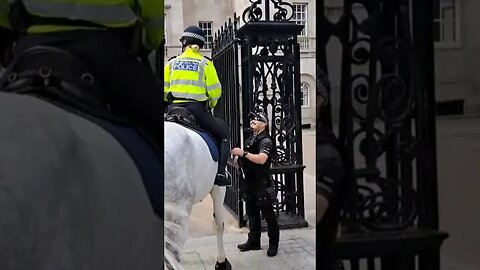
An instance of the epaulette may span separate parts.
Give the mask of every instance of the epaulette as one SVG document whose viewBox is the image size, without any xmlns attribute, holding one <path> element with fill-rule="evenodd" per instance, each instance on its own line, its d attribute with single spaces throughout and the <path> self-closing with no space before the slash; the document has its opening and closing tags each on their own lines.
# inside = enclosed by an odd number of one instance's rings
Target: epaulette
<svg viewBox="0 0 480 270">
<path fill-rule="evenodd" d="M 167 62 L 177 57 L 178 56 L 174 56 L 170 58 L 167 60 Z"/>
<path fill-rule="evenodd" d="M 212 59 L 206 56 L 204 56 L 207 60 L 212 61 Z"/>
</svg>

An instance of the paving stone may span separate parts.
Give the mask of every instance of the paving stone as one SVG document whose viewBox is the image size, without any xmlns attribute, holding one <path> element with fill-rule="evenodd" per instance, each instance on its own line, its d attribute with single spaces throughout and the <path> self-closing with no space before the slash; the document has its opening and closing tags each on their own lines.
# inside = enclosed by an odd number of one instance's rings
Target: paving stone
<svg viewBox="0 0 480 270">
<path fill-rule="evenodd" d="M 237 248 L 238 243 L 244 242 L 243 236 L 235 235 L 225 235 L 225 249 L 229 260 L 234 270 L 251 269 L 282 270 L 315 269 L 315 247 L 303 238 L 311 239 L 313 229 L 296 232 L 286 231 L 282 231 L 279 246 L 278 254 L 274 257 L 268 257 L 266 254 L 268 247 L 268 236 L 262 234 L 262 249 L 257 251 L 240 252 Z M 196 239 L 190 243 L 195 243 L 195 245 L 189 245 L 187 240 L 182 263 L 186 270 L 208 270 L 213 269 L 216 262 L 217 251 L 216 242 L 211 239 Z M 236 242 L 241 236 L 242 240 Z"/>
</svg>

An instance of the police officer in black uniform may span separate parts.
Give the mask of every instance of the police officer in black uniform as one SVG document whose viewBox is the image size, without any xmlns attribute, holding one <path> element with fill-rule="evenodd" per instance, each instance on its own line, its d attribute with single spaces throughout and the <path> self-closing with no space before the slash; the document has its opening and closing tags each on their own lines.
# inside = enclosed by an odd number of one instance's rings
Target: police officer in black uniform
<svg viewBox="0 0 480 270">
<path fill-rule="evenodd" d="M 240 157 L 237 163 L 242 166 L 243 171 L 245 175 L 244 188 L 244 198 L 246 202 L 246 213 L 248 217 L 249 232 L 248 239 L 245 243 L 237 245 L 241 251 L 260 250 L 261 230 L 261 223 L 260 210 L 267 223 L 268 230 L 269 244 L 267 255 L 270 257 L 277 255 L 279 240 L 279 231 L 278 222 L 273 207 L 273 203 L 276 198 L 271 176 L 270 169 L 274 147 L 273 141 L 268 132 L 268 119 L 265 113 L 261 112 L 249 113 L 250 123 L 250 127 L 253 134 L 246 140 L 245 149 L 235 148 L 231 150 L 231 155 Z"/>
</svg>

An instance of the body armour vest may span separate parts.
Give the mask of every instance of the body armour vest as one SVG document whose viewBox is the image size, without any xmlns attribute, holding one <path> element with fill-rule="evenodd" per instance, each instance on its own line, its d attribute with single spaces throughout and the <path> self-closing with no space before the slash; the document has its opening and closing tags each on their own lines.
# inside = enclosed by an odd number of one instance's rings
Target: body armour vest
<svg viewBox="0 0 480 270">
<path fill-rule="evenodd" d="M 265 131 L 257 135 L 253 135 L 248 138 L 245 145 L 245 151 L 254 154 L 258 154 L 261 152 L 267 153 L 268 157 L 267 161 L 263 164 L 257 164 L 252 162 L 246 158 L 242 158 L 242 166 L 247 180 L 250 178 L 254 178 L 259 179 L 268 178 L 270 172 L 270 168 L 274 151 L 274 147 L 272 139 L 266 131 Z"/>
</svg>

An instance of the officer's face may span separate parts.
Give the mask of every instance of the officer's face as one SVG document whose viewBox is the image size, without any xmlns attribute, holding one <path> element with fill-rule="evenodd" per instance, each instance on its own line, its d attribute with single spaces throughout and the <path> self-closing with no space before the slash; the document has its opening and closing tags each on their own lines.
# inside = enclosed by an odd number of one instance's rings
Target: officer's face
<svg viewBox="0 0 480 270">
<path fill-rule="evenodd" d="M 254 132 L 258 132 L 263 130 L 264 128 L 265 130 L 266 123 L 253 119 L 250 122 L 250 127 L 253 131 Z"/>
</svg>

